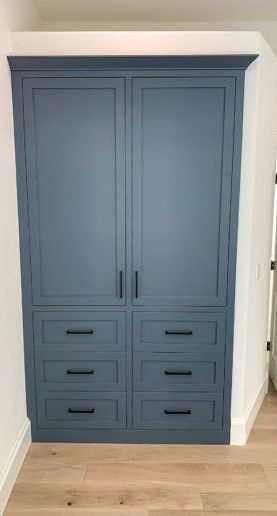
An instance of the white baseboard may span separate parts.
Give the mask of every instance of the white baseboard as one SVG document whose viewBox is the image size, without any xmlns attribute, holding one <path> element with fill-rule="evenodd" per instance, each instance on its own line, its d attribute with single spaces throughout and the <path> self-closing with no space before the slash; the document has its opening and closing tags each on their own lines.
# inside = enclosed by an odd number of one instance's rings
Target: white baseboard
<svg viewBox="0 0 277 516">
<path fill-rule="evenodd" d="M 266 394 L 268 390 L 268 372 L 263 381 L 252 397 L 244 414 L 242 418 L 231 418 L 231 445 L 245 445 L 252 427 L 255 419 L 264 400 Z"/>
<path fill-rule="evenodd" d="M 0 515 L 3 515 L 5 508 L 18 475 L 31 442 L 31 427 L 30 422 L 27 417 L 26 420 L 20 432 L 12 450 L 5 465 L 3 473 L 0 479 Z"/>
<path fill-rule="evenodd" d="M 276 364 L 275 360 L 271 357 L 270 356 L 269 365 L 269 376 L 276 390 L 277 390 L 277 377 Z"/>
</svg>

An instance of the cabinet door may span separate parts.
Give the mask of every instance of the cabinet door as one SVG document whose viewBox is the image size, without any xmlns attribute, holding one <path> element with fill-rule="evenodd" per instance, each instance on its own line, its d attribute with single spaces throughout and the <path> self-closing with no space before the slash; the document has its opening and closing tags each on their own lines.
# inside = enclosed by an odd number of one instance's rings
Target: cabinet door
<svg viewBox="0 0 277 516">
<path fill-rule="evenodd" d="M 232 168 L 235 86 L 234 79 L 226 77 L 170 78 L 137 78 L 133 80 L 133 271 L 133 292 L 134 304 L 159 305 L 224 306 L 226 302 L 227 284 L 229 228 Z"/>
<path fill-rule="evenodd" d="M 125 96 L 124 79 L 116 78 L 38 78 L 24 80 L 24 106 L 26 153 L 33 299 L 34 305 L 101 305 L 110 304 L 119 305 L 125 303 Z"/>
</svg>

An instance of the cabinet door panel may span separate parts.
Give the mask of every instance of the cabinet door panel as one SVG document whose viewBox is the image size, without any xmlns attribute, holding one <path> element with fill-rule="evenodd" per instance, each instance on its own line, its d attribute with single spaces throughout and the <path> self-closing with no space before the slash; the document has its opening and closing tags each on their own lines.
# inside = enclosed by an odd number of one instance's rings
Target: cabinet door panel
<svg viewBox="0 0 277 516">
<path fill-rule="evenodd" d="M 230 204 L 231 191 L 235 85 L 233 78 L 203 78 L 139 78 L 133 80 L 133 210 L 133 232 L 134 304 L 157 305 L 226 306 L 227 289 L 228 251 Z"/>
<path fill-rule="evenodd" d="M 25 125 L 27 176 L 29 202 L 33 300 L 33 304 L 63 305 L 124 304 L 124 273 L 122 281 L 121 273 L 125 268 L 125 106 L 124 79 L 84 78 L 42 78 L 24 80 Z"/>
</svg>

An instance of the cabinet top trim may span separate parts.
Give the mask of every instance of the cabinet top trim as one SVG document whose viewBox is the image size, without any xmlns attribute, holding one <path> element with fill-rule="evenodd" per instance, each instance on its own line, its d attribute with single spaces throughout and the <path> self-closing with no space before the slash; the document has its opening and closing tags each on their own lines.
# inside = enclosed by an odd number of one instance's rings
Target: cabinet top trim
<svg viewBox="0 0 277 516">
<path fill-rule="evenodd" d="M 245 70 L 258 56 L 258 54 L 247 54 L 239 55 L 189 55 L 155 56 L 8 56 L 9 65 L 12 71 L 53 70 L 58 70 L 119 69 L 188 69 L 236 69 Z"/>
</svg>

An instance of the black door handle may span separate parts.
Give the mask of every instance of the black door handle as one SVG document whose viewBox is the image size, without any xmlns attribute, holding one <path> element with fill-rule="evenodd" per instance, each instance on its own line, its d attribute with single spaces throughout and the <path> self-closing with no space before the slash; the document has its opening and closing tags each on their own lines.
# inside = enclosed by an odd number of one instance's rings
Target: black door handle
<svg viewBox="0 0 277 516">
<path fill-rule="evenodd" d="M 70 413 L 91 413 L 91 414 L 95 412 L 95 409 L 94 408 L 88 409 L 73 409 L 69 408 L 68 411 Z"/>
<path fill-rule="evenodd" d="M 94 374 L 94 370 L 67 370 L 67 374 L 74 374 L 72 375 L 76 374 L 78 375 L 82 374 L 86 375 L 90 375 Z"/>
<path fill-rule="evenodd" d="M 120 298 L 123 298 L 123 273 L 122 269 L 119 273 L 120 279 Z"/>
<path fill-rule="evenodd" d="M 138 271 L 135 271 L 135 298 L 138 298 Z"/>
<path fill-rule="evenodd" d="M 170 410 L 165 409 L 164 412 L 164 413 L 168 415 L 172 414 L 179 415 L 179 414 L 182 415 L 182 414 L 189 415 L 191 414 L 191 410 L 180 411 Z"/>
<path fill-rule="evenodd" d="M 94 331 L 92 330 L 72 330 L 68 329 L 70 330 L 66 330 L 66 334 L 71 335 L 75 335 L 90 334 L 90 335 L 94 333 Z"/>
<path fill-rule="evenodd" d="M 191 331 L 173 331 L 165 330 L 165 334 L 168 335 L 193 335 L 193 332 Z"/>
<path fill-rule="evenodd" d="M 192 371 L 191 370 L 181 371 L 170 371 L 166 370 L 163 372 L 167 375 L 192 375 Z"/>
</svg>

